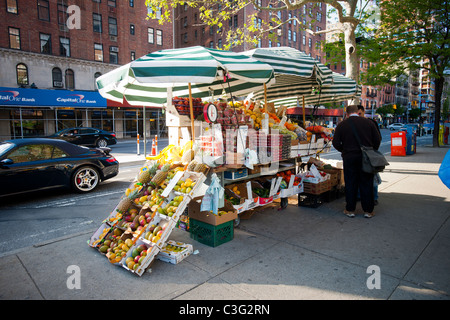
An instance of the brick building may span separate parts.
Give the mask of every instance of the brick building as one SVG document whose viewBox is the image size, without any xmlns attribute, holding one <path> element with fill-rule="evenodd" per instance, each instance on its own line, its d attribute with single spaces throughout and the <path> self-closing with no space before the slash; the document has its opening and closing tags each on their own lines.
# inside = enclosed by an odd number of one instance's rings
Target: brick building
<svg viewBox="0 0 450 320">
<path fill-rule="evenodd" d="M 187 47 L 197 45 L 214 48 L 222 48 L 226 41 L 226 35 L 229 29 L 243 28 L 244 24 L 249 24 L 248 17 L 256 13 L 256 18 L 254 23 L 257 28 L 261 27 L 263 21 L 269 21 L 269 11 L 258 10 L 253 6 L 248 6 L 240 11 L 229 20 L 220 28 L 217 26 L 210 26 L 201 23 L 199 10 L 186 5 L 175 8 L 175 18 L 174 20 L 176 33 L 175 40 L 175 47 Z M 293 20 L 283 25 L 277 32 L 278 42 L 273 42 L 266 38 L 261 40 L 257 46 L 262 47 L 288 46 L 304 52 L 314 58 L 320 61 L 324 61 L 324 54 L 321 48 L 321 42 L 325 40 L 325 35 L 320 35 L 314 36 L 301 29 L 299 21 Z M 282 21 L 297 18 L 302 24 L 312 28 L 316 31 L 325 30 L 326 26 L 326 4 L 318 3 L 320 4 L 308 4 L 297 10 L 287 10 L 276 13 Z M 254 47 L 250 44 L 233 46 L 231 50 L 238 52 L 252 49 Z M 269 0 L 259 0 L 262 7 L 269 5 Z M 215 10 L 220 10 L 219 4 Z"/>
<path fill-rule="evenodd" d="M 150 52 L 173 47 L 173 32 L 171 24 L 159 25 L 158 20 L 146 20 L 147 10 L 144 1 L 90 0 L 5 0 L 0 2 L 0 63 L 2 70 L 0 77 L 0 91 L 6 92 L 11 88 L 37 88 L 32 92 L 38 101 L 42 89 L 60 90 L 61 96 L 67 91 L 96 91 L 95 78 L 116 68 Z M 137 132 L 142 132 L 142 114 L 138 108 L 118 109 L 119 105 L 106 102 L 90 107 L 67 104 L 65 107 L 19 104 L 15 107 L 0 101 L 0 140 L 31 135 L 46 135 L 64 127 L 77 126 L 94 126 L 108 130 L 116 131 L 118 137 L 135 136 Z M 12 99 L 5 93 L 3 99 Z M 22 127 L 27 121 L 27 131 Z"/>
</svg>

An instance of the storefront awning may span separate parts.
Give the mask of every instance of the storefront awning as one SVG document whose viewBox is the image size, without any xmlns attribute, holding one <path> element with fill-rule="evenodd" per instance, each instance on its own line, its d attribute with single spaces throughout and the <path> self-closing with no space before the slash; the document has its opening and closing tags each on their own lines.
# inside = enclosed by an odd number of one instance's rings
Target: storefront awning
<svg viewBox="0 0 450 320">
<path fill-rule="evenodd" d="M 98 92 L 84 91 L 57 90 L 39 89 L 11 88 L 12 87 L 0 87 L 0 106 L 16 106 L 39 107 L 61 107 L 84 108 L 106 108 L 107 104 L 106 99 L 101 96 Z"/>
</svg>

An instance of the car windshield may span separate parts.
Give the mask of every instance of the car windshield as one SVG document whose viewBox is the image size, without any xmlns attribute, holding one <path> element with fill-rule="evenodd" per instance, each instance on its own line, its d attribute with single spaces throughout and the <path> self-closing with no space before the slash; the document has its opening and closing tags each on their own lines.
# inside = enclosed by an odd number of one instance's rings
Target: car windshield
<svg viewBox="0 0 450 320">
<path fill-rule="evenodd" d="M 12 143 L 6 142 L 2 142 L 4 143 L 0 143 L 0 156 L 6 153 L 6 152 L 14 147 L 14 144 Z"/>
</svg>

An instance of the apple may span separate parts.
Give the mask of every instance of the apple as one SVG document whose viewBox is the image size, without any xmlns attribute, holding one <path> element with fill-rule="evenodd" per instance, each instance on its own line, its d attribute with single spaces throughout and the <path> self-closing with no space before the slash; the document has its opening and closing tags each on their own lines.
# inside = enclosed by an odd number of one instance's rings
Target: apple
<svg viewBox="0 0 450 320">
<path fill-rule="evenodd" d="M 134 262 L 137 263 L 139 262 L 139 260 L 141 257 L 142 256 L 138 255 L 134 258 Z"/>
</svg>

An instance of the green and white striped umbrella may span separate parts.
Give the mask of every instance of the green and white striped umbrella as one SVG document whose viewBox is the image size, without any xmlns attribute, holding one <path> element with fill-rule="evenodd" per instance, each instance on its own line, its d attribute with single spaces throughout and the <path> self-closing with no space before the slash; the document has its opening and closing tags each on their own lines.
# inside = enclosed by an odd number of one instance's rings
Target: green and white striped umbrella
<svg viewBox="0 0 450 320">
<path fill-rule="evenodd" d="M 341 101 L 346 100 L 358 94 L 358 87 L 355 81 L 332 71 L 323 64 L 302 52 L 293 48 L 287 47 L 277 47 L 273 48 L 259 48 L 242 53 L 269 64 L 274 68 L 276 83 L 267 88 L 266 93 L 268 101 L 280 105 L 279 101 L 285 102 L 285 105 L 292 105 L 297 103 L 297 97 L 305 97 L 306 104 L 315 104 L 323 102 Z M 256 99 L 264 99 L 264 91 L 260 90 L 254 94 Z"/>
<path fill-rule="evenodd" d="M 272 103 L 277 107 L 282 105 L 290 107 L 293 106 L 297 106 L 297 101 L 299 101 L 301 107 L 302 105 L 303 96 L 305 99 L 305 105 L 317 105 L 322 103 L 339 102 L 355 98 L 361 96 L 361 86 L 357 85 L 355 81 L 340 74 L 333 72 L 332 75 L 332 84 L 327 86 L 319 87 L 312 91 L 311 89 L 303 88 L 304 89 L 299 88 L 296 94 L 292 95 L 287 95 L 281 98 L 267 100 Z"/>
<path fill-rule="evenodd" d="M 172 96 L 188 97 L 189 93 L 187 84 L 191 83 L 193 97 L 206 97 L 212 94 L 219 95 L 225 90 L 231 90 L 233 95 L 244 95 L 263 88 L 262 84 L 274 82 L 273 68 L 267 64 L 245 55 L 233 52 L 196 46 L 187 48 L 163 50 L 151 53 L 132 62 L 97 78 L 97 85 L 102 96 L 113 101 L 122 102 L 124 97 L 130 105 L 161 106 L 167 102 L 167 89 L 172 90 Z M 228 77 L 224 83 L 224 76 Z"/>
</svg>

